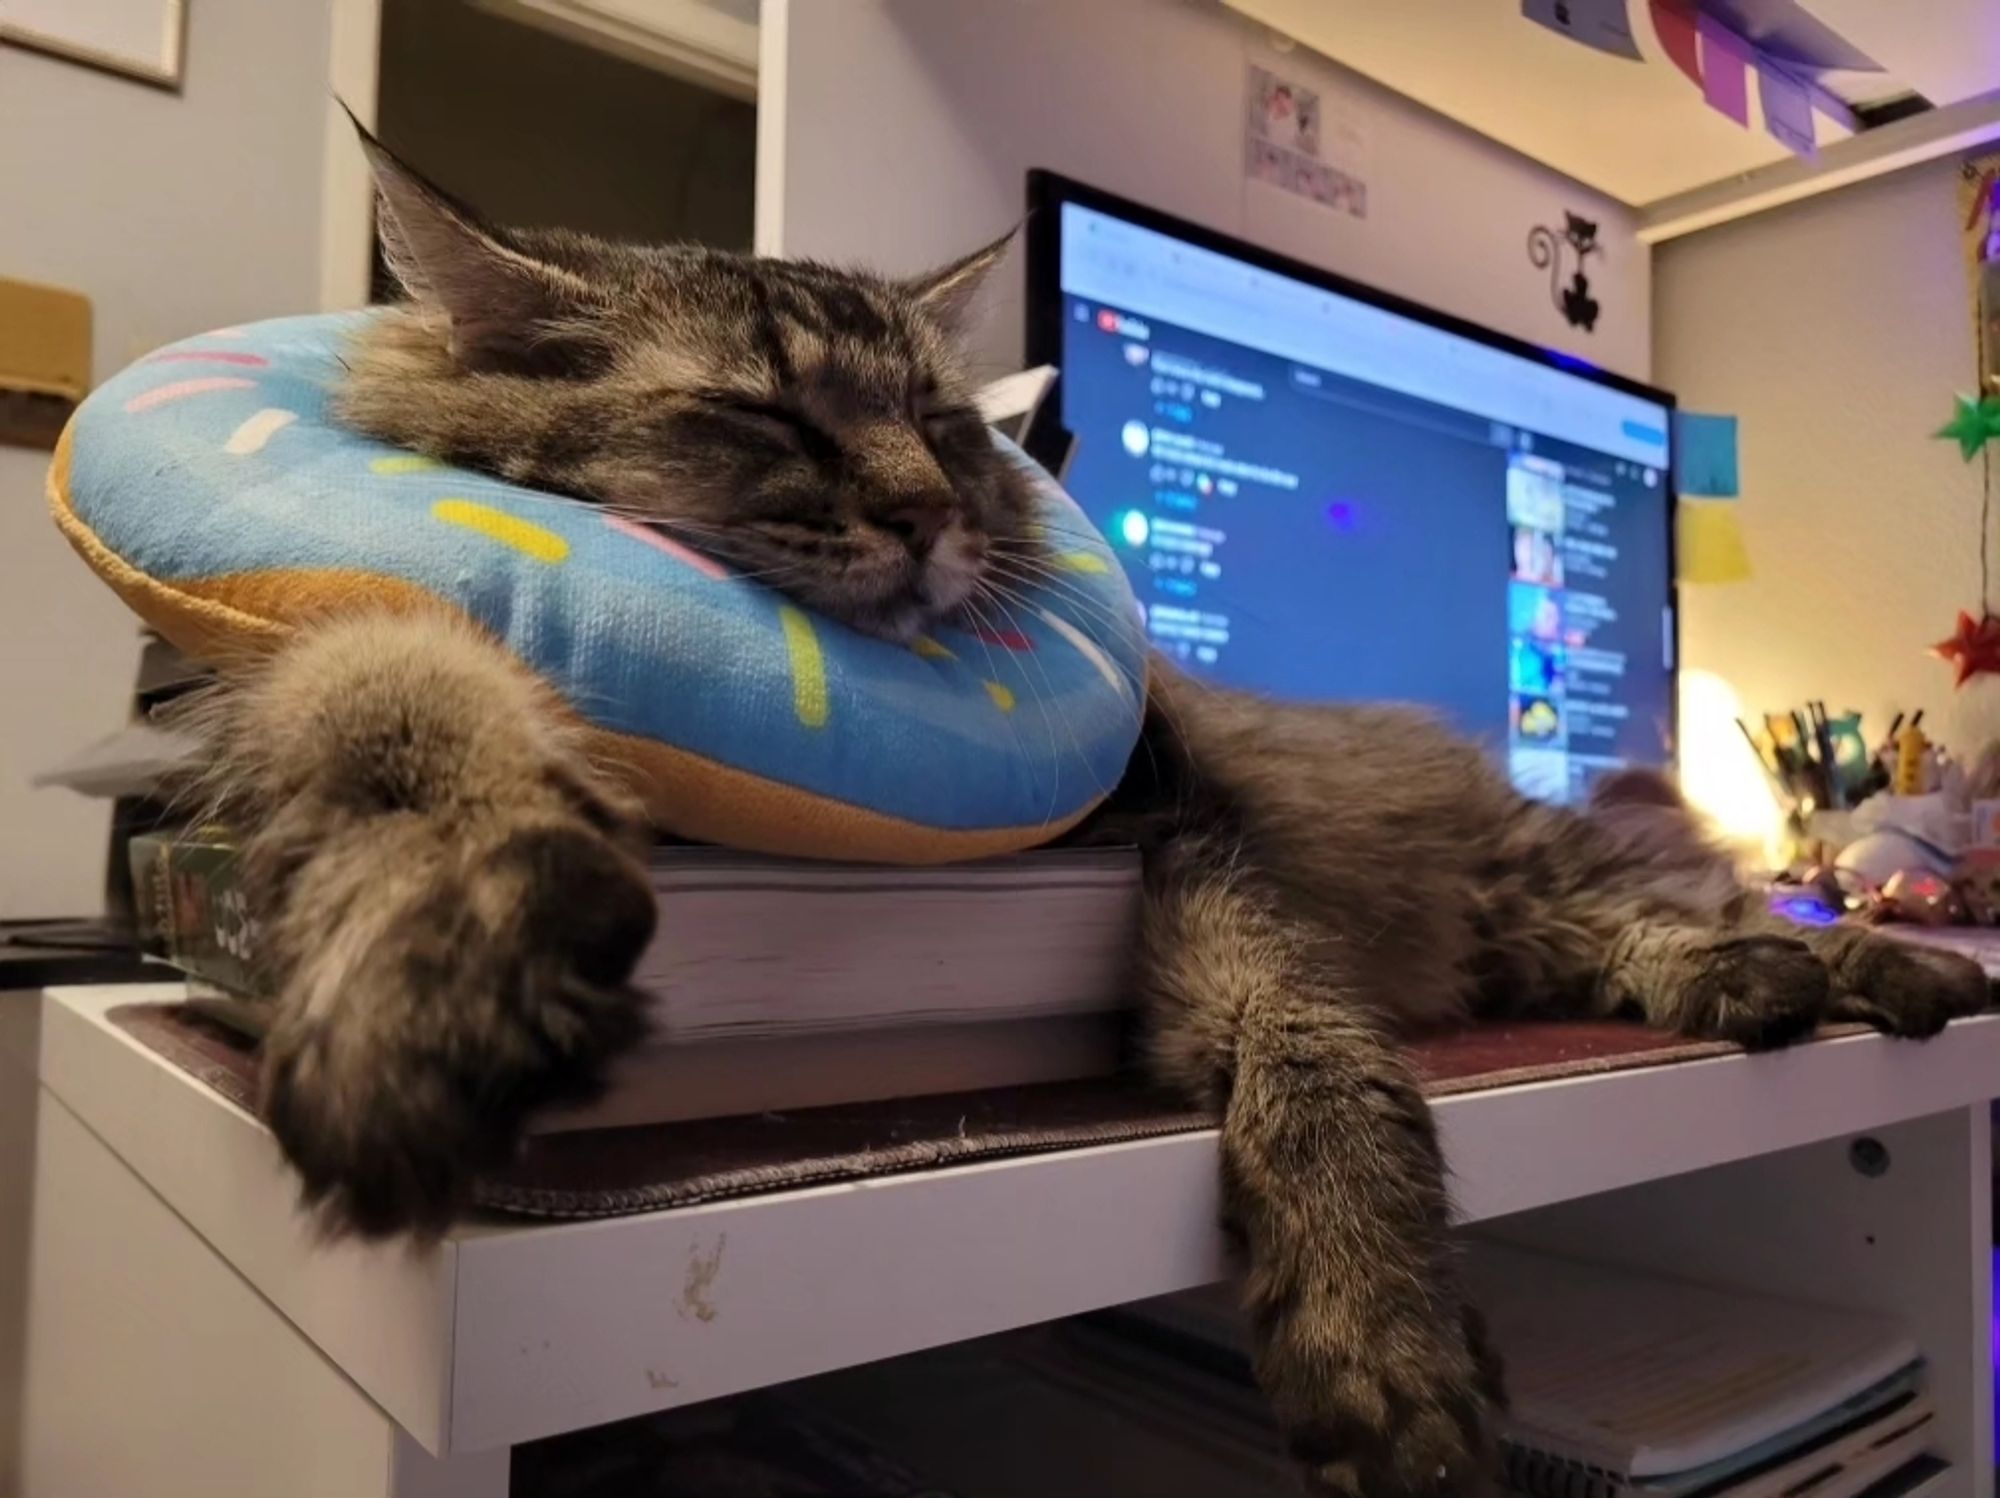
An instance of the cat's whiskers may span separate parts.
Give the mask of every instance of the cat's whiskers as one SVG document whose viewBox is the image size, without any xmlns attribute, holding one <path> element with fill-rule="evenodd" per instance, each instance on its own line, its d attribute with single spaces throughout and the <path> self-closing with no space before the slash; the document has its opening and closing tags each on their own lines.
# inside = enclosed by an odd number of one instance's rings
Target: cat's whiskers
<svg viewBox="0 0 2000 1498">
<path fill-rule="evenodd" d="M 1059 719 L 1077 759 L 1088 766 L 1090 762 L 1045 665 L 1035 650 L 1027 653 L 1029 662 L 1041 678 L 1043 688 L 1041 704 L 1045 722 L 1052 707 Z M 1010 629 L 1021 634 L 1020 621 L 1007 604 L 1004 586 L 985 580 L 981 583 L 987 599 L 1002 614 Z M 1096 773 L 1093 767 L 1091 772 L 1094 786 L 1100 796 L 1108 795 L 1111 790 Z M 1026 608 L 1033 607 L 1017 594 L 1012 596 Z M 1051 815 L 1054 804 L 1052 787 Z"/>
<path fill-rule="evenodd" d="M 1063 601 L 1090 611 L 1096 620 L 1113 629 L 1121 627 L 1125 616 L 1122 611 L 1084 589 L 1072 579 L 1058 572 L 1033 570 L 1005 560 L 988 558 L 988 571 L 990 575 L 1002 577 L 1024 588 L 1048 591 Z"/>
<path fill-rule="evenodd" d="M 998 572 L 982 580 L 988 588 L 1029 612 L 1039 612 L 1042 608 L 1022 587 L 1035 588 L 1035 582 Z M 1106 640 L 1098 636 L 1085 626 L 1089 621 L 1070 621 L 1072 626 L 1103 653 L 1104 657 L 1134 691 L 1134 696 L 1143 697 L 1143 688 L 1131 670 L 1118 660 L 1115 652 L 1108 648 Z M 1075 599 L 1079 603 L 1097 603 L 1090 599 Z"/>
<path fill-rule="evenodd" d="M 1042 579 L 1053 585 L 1068 584 L 1074 587 L 1076 579 L 1063 572 L 1049 570 L 1055 565 L 1048 560 L 1046 551 L 1038 556 L 1023 552 L 1006 554 L 1007 560 L 1017 565 L 1024 565 L 1036 570 Z M 1267 627 L 1276 627 L 1272 615 L 1237 601 L 1231 601 L 1230 612 Z"/>
<path fill-rule="evenodd" d="M 1044 552 L 1015 552 L 996 556 L 989 552 L 988 565 L 993 571 L 1015 583 L 1033 587 L 1048 587 L 1080 606 L 1093 607 L 1112 630 L 1126 627 L 1118 612 L 1102 600 L 1081 590 L 1075 580 L 1053 569 Z M 1150 693 L 1144 659 L 1151 657 L 1148 651 L 1135 671 L 1113 663 L 1133 689 L 1144 710 L 1153 710 L 1179 743 L 1182 753 L 1192 761 L 1194 751 L 1177 709 L 1166 697 Z M 1142 735 L 1141 742 L 1157 774 L 1160 770 L 1156 753 L 1149 739 Z"/>
<path fill-rule="evenodd" d="M 1109 638 L 1127 630 L 1140 628 L 1139 621 L 1127 618 L 1120 610 L 1102 600 L 1076 589 L 1071 580 L 1060 576 L 1027 574 L 996 564 L 989 570 L 988 579 L 1004 580 L 1010 586 L 1010 596 L 1024 608 L 1039 608 L 1028 592 L 1045 591 L 1086 615 L 1070 622 L 1103 651 L 1138 697 L 1144 697 L 1143 683 L 1135 672 L 1118 661 L 1121 652 L 1109 648 Z"/>
<path fill-rule="evenodd" d="M 1104 640 L 1094 638 L 1078 624 L 1073 624 L 1099 647 L 1105 659 L 1125 684 L 1139 712 L 1143 715 L 1148 697 L 1143 655 L 1137 668 L 1126 666 L 1113 651 L 1106 649 Z M 990 587 L 998 594 L 1013 601 L 1025 610 L 1037 607 L 1031 599 L 1004 583 L 989 580 Z M 1108 793 L 1109 787 L 1099 787 Z"/>
<path fill-rule="evenodd" d="M 1093 638 L 1130 692 L 1142 717 L 1146 711 L 1150 697 L 1145 653 L 1136 667 L 1129 667 L 1120 660 L 1118 653 L 1104 648 L 1105 640 Z M 1072 601 L 1097 607 L 1108 626 L 1113 629 L 1121 627 L 1121 622 L 1115 612 L 1099 600 L 1078 594 Z M 1191 752 L 1184 730 L 1163 702 L 1160 706 L 1163 719 L 1181 742 L 1183 752 Z M 985 581 L 991 587 L 1001 591 L 1025 608 L 1033 607 L 1032 601 L 1006 585 L 989 576 Z M 1014 577 L 1009 581 L 1034 586 L 1037 580 Z M 1072 621 L 1090 639 L 1091 631 L 1082 628 L 1082 621 Z M 1148 754 L 1153 754 L 1152 746 L 1141 737 Z"/>
<path fill-rule="evenodd" d="M 992 648 L 984 637 L 984 633 L 993 633 L 993 627 L 979 610 L 974 598 L 968 597 L 960 607 L 973 617 L 976 627 L 970 632 L 979 644 L 986 660 L 988 680 L 1000 684 L 1000 672 Z M 1032 764 L 1013 713 L 1002 713 L 1002 717 L 1015 744 L 1016 750 L 1024 764 Z M 1044 821 L 1052 814 L 1056 801 L 1056 789 L 1052 784 L 1049 813 L 1045 813 Z M 1052 753 L 1055 745 L 1052 728 L 1049 730 Z M 1048 727 L 1044 713 L 1044 727 Z"/>
</svg>

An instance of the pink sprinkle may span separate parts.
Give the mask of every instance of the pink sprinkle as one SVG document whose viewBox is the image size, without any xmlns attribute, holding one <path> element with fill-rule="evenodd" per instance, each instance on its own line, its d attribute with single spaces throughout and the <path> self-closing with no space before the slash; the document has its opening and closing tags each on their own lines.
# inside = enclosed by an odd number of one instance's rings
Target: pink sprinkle
<svg viewBox="0 0 2000 1498">
<path fill-rule="evenodd" d="M 1011 629 L 992 629 L 981 627 L 973 631 L 976 638 L 988 644 L 998 645 L 1015 652 L 1033 651 L 1033 641 L 1019 631 Z"/>
<path fill-rule="evenodd" d="M 238 377 L 213 376 L 176 382 L 147 391 L 126 401 L 124 409 L 129 413 L 138 413 L 166 403 L 194 395 L 216 391 L 254 388 L 256 381 Z"/>
<path fill-rule="evenodd" d="M 263 356 L 247 352 L 227 350 L 171 350 L 152 355 L 144 362 L 216 362 L 249 367 L 268 367 L 269 360 Z"/>
<path fill-rule="evenodd" d="M 690 549 L 658 530 L 607 512 L 603 517 L 607 525 L 618 532 L 643 542 L 693 568 L 705 576 L 718 580 L 727 580 L 731 575 L 728 570 L 717 562 Z"/>
</svg>

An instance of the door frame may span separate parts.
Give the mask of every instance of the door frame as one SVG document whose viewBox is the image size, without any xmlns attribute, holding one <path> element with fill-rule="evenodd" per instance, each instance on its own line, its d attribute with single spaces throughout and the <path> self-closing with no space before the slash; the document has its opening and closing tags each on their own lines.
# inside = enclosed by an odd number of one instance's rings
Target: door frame
<svg viewBox="0 0 2000 1498">
<path fill-rule="evenodd" d="M 319 306 L 324 312 L 365 306 L 369 298 L 373 257 L 374 189 L 369 167 L 342 106 L 371 131 L 377 120 L 382 0 L 330 0 L 327 96 L 323 142 L 319 258 Z"/>
</svg>

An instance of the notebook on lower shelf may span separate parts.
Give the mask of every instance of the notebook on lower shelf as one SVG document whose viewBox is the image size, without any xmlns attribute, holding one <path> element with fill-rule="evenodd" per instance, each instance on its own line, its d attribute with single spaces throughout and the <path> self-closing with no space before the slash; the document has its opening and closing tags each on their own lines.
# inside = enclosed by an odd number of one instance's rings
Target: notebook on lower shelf
<svg viewBox="0 0 2000 1498">
<path fill-rule="evenodd" d="M 1650 1494 L 1670 1498 L 1728 1494 L 1732 1498 L 1768 1498 L 1808 1490 L 1818 1498 L 1852 1498 L 1929 1448 L 1933 1413 L 1922 1390 L 1920 1349 L 1894 1323 L 1872 1315 L 1723 1290 L 1480 1242 L 1467 1256 L 1468 1285 L 1506 1365 L 1512 1403 L 1505 1431 L 1510 1481 L 1521 1491 L 1587 1498 Z"/>
<path fill-rule="evenodd" d="M 1738 1454 L 1689 1471 L 1647 1479 L 1626 1479 L 1518 1445 L 1507 1446 L 1508 1482 L 1518 1492 L 1591 1498 L 1599 1494 L 1628 1498 L 1821 1498 L 1857 1498 L 1927 1453 L 1935 1435 L 1935 1409 L 1919 1386 L 1920 1370 L 1914 1367 L 1815 1419 L 1778 1433 Z"/>
</svg>

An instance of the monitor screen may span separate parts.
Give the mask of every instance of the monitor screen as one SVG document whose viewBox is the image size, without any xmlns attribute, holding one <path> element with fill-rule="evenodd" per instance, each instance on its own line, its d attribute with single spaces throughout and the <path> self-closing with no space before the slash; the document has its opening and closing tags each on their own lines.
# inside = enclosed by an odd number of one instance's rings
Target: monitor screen
<svg viewBox="0 0 2000 1498">
<path fill-rule="evenodd" d="M 1297 701 L 1415 701 L 1492 746 L 1524 792 L 1553 801 L 1577 801 L 1608 768 L 1668 763 L 1673 738 L 1675 645 L 1668 396 L 1563 357 L 1459 322 L 1041 172 L 1031 178 L 1029 357 L 1059 366 L 1061 417 L 1076 443 L 1066 482 L 1127 565 L 1155 647 L 1198 676 Z"/>
</svg>

